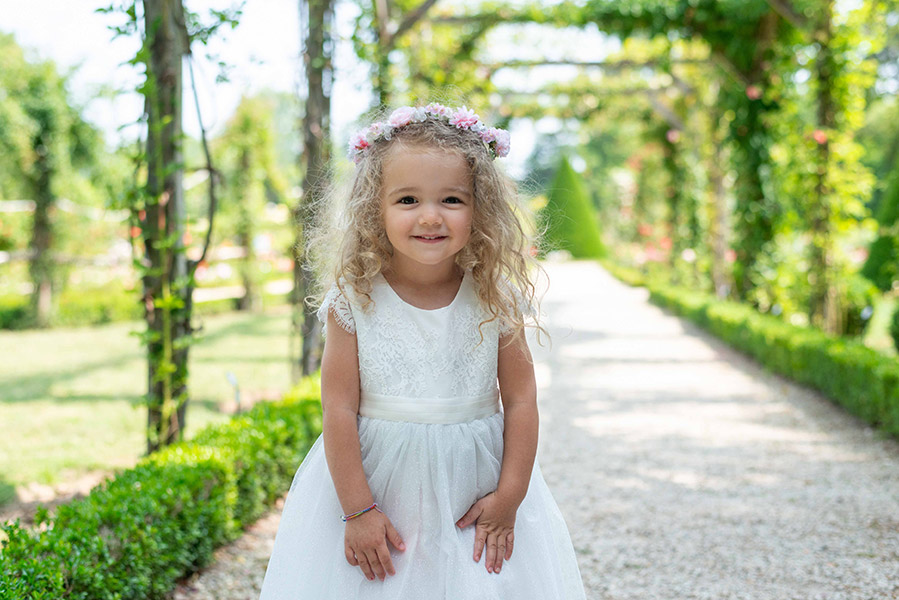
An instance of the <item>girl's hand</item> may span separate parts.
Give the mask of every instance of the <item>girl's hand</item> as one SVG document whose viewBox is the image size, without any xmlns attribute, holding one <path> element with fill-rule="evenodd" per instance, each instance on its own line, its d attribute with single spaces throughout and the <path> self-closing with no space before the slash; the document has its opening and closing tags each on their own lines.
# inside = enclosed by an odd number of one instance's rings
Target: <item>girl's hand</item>
<svg viewBox="0 0 899 600">
<path fill-rule="evenodd" d="M 485 561 L 485 566 L 488 572 L 499 573 L 504 559 L 509 560 L 513 552 L 514 534 L 514 525 L 518 506 L 503 501 L 494 491 L 475 502 L 463 517 L 456 523 L 458 527 L 463 528 L 476 521 L 476 530 L 474 552 L 473 558 L 476 562 L 480 560 L 481 553 L 485 545 L 487 549 Z"/>
<path fill-rule="evenodd" d="M 395 572 L 386 541 L 390 541 L 393 546 L 402 552 L 406 549 L 402 539 L 386 515 L 376 510 L 372 510 L 346 522 L 345 537 L 345 556 L 350 565 L 360 567 L 367 579 L 374 580 L 375 574 L 382 582 L 388 574 L 394 576 Z"/>
</svg>

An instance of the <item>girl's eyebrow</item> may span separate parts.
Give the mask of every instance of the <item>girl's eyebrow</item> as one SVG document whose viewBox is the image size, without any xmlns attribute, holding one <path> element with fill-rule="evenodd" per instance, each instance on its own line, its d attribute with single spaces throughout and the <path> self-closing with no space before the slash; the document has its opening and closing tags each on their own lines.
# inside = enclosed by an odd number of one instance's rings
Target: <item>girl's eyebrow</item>
<svg viewBox="0 0 899 600">
<path fill-rule="evenodd" d="M 390 191 L 388 195 L 392 195 L 400 193 L 413 192 L 417 192 L 418 188 L 414 186 L 404 186 L 406 187 L 395 188 Z M 471 195 L 471 191 L 463 187 L 457 186 L 452 186 L 450 187 L 444 188 L 443 192 L 444 191 L 454 192 L 469 195 Z"/>
</svg>

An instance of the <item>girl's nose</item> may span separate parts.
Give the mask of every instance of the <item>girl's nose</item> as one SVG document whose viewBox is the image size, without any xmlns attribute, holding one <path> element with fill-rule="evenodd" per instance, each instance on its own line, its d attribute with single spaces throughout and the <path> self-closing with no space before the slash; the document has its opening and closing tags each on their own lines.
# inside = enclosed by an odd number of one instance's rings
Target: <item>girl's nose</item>
<svg viewBox="0 0 899 600">
<path fill-rule="evenodd" d="M 425 206 L 422 210 L 420 214 L 420 224 L 439 224 L 443 221 L 440 216 L 439 211 L 432 207 Z"/>
</svg>

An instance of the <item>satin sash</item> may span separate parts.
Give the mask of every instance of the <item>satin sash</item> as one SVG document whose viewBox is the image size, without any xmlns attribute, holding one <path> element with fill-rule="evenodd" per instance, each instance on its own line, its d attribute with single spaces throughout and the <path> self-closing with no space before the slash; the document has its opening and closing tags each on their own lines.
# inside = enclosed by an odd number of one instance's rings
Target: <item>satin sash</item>
<svg viewBox="0 0 899 600">
<path fill-rule="evenodd" d="M 365 417 L 398 421 L 435 424 L 445 424 L 462 423 L 490 416 L 500 411 L 498 389 L 490 392 L 477 396 L 473 396 L 417 398 L 370 393 L 365 391 L 361 391 L 359 414 Z"/>
</svg>

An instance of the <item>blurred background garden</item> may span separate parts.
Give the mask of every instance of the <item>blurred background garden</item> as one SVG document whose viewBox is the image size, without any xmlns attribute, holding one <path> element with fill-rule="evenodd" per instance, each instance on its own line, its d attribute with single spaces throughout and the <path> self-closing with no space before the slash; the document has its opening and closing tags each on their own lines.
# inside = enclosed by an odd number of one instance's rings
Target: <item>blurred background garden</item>
<svg viewBox="0 0 899 600">
<path fill-rule="evenodd" d="M 302 299 L 316 290 L 301 265 L 304 226 L 316 217 L 309 208 L 332 174 L 353 168 L 344 153 L 349 135 L 371 109 L 434 101 L 472 106 L 485 122 L 511 130 L 513 150 L 503 166 L 519 183 L 543 235 L 540 258 L 595 260 L 621 280 L 651 288 L 656 301 L 694 320 L 770 367 L 821 390 L 887 435 L 899 433 L 899 8 L 897 0 L 577 0 L 562 2 L 435 0 L 313 0 L 49 2 L 0 0 L 0 282 L 0 515 L 23 523 L 5 531 L 11 565 L 60 542 L 34 532 L 50 518 L 75 520 L 125 493 L 111 484 L 57 518 L 38 510 L 86 493 L 101 481 L 140 480 L 139 470 L 198 464 L 198 481 L 219 481 L 222 518 L 213 535 L 173 533 L 187 554 L 170 560 L 154 555 L 158 581 L 123 597 L 163 597 L 174 579 L 203 565 L 214 546 L 232 538 L 282 492 L 318 426 L 306 400 L 315 399 L 321 330 Z M 289 438 L 283 419 L 302 419 L 306 433 Z M 291 447 L 288 454 L 258 440 L 261 431 Z M 93 579 L 82 588 L 103 597 L 111 589 Z M 212 458 L 201 448 L 230 448 Z M 152 508 L 165 516 L 172 499 Z"/>
</svg>

